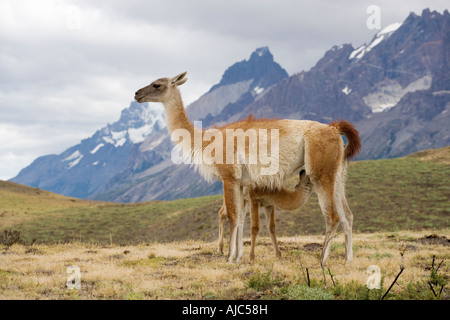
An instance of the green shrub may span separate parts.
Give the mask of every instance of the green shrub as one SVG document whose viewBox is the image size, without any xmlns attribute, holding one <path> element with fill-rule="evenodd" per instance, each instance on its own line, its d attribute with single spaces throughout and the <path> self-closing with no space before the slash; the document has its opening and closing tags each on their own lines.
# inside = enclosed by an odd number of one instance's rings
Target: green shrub
<svg viewBox="0 0 450 320">
<path fill-rule="evenodd" d="M 383 292 L 383 277 L 381 280 L 381 289 L 370 289 L 365 285 L 363 285 L 355 281 L 351 281 L 351 282 L 344 285 L 338 283 L 334 289 L 333 287 L 333 293 L 336 299 L 343 300 L 380 300 L 382 296 Z"/>
<path fill-rule="evenodd" d="M 287 287 L 283 292 L 287 299 L 298 300 L 332 300 L 334 297 L 332 292 L 324 290 L 320 287 L 316 286 L 312 287 L 308 287 L 307 285 L 301 284 L 298 284 Z"/>
<path fill-rule="evenodd" d="M 272 287 L 276 287 L 283 281 L 282 277 L 274 275 L 272 271 L 268 271 L 268 272 L 262 274 L 258 274 L 250 277 L 247 284 L 247 287 L 258 291 L 264 291 L 274 288 Z"/>
</svg>

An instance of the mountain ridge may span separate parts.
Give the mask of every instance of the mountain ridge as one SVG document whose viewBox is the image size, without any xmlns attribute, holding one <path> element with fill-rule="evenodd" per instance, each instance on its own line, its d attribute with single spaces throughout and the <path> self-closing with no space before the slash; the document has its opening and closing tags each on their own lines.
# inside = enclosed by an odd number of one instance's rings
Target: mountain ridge
<svg viewBox="0 0 450 320">
<path fill-rule="evenodd" d="M 290 76 L 276 63 L 267 47 L 257 48 L 248 59 L 235 63 L 225 71 L 220 81 L 201 97 L 186 108 L 187 114 L 192 121 L 201 120 L 203 128 L 240 120 L 252 113 L 255 117 L 305 119 L 328 123 L 336 119 L 345 119 L 352 122 L 360 132 L 363 147 L 358 159 L 374 159 L 398 157 L 424 149 L 442 147 L 450 144 L 450 112 L 450 15 L 446 9 L 443 14 L 425 9 L 420 16 L 412 13 L 401 23 L 392 24 L 379 31 L 368 43 L 355 48 L 350 44 L 334 45 L 311 69 Z M 110 158 L 120 161 L 120 165 L 109 170 L 110 175 L 82 197 L 111 201 L 136 202 L 157 199 L 164 200 L 221 193 L 221 182 L 208 184 L 187 165 L 174 165 L 170 160 L 172 145 L 167 129 L 162 125 L 138 143 L 122 143 L 124 138 L 131 136 L 123 128 L 112 130 L 110 145 L 127 148 L 120 156 L 110 153 Z M 47 185 L 51 186 L 60 163 L 45 167 L 51 156 L 36 159 L 35 169 L 42 170 L 48 177 Z M 58 160 L 77 168 L 88 158 L 80 158 L 76 148 L 72 146 Z M 78 182 L 67 177 L 66 186 Z M 90 146 L 92 152 L 99 144 Z M 162 106 L 151 105 L 155 110 Z M 102 173 L 92 173 L 98 178 Z M 104 145 L 98 151 L 106 150 Z M 80 185 L 80 189 L 88 187 Z"/>
</svg>

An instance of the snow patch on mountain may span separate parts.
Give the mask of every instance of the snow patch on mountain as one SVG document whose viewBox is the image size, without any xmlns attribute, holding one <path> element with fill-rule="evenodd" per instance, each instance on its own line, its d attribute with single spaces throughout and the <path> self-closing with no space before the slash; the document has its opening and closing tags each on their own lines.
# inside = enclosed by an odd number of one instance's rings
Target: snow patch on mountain
<svg viewBox="0 0 450 320">
<path fill-rule="evenodd" d="M 152 131 L 152 127 L 153 128 L 151 124 L 147 124 L 139 128 L 130 128 L 128 131 L 129 139 L 134 143 L 139 143 L 143 141 Z"/>
<path fill-rule="evenodd" d="M 260 57 L 264 56 L 266 54 L 271 52 L 269 51 L 268 47 L 261 47 L 263 48 L 259 48 L 255 50 L 255 53 Z"/>
<path fill-rule="evenodd" d="M 392 23 L 394 24 L 389 25 L 380 31 L 377 35 L 378 36 L 395 32 L 397 29 L 401 27 L 402 23 L 398 22 L 396 23 Z"/>
<path fill-rule="evenodd" d="M 71 161 L 72 162 L 69 163 L 67 168 L 70 169 L 78 164 L 83 157 L 79 150 L 77 150 L 63 160 L 64 162 L 68 161 Z M 72 161 L 71 160 L 74 160 Z"/>
<path fill-rule="evenodd" d="M 258 86 L 256 86 L 253 90 L 256 95 L 258 95 L 264 91 L 265 89 Z"/>
<path fill-rule="evenodd" d="M 127 141 L 127 131 L 122 131 L 118 132 L 110 131 L 110 136 L 107 136 L 103 137 L 103 140 L 108 143 L 114 145 L 115 147 L 119 147 L 124 145 Z"/>
<path fill-rule="evenodd" d="M 351 60 L 356 58 L 357 59 L 361 59 L 365 54 L 369 52 L 375 47 L 381 43 L 381 42 L 389 37 L 403 24 L 401 23 L 394 23 L 386 27 L 376 34 L 376 35 L 372 41 L 368 46 L 364 45 L 360 46 L 349 55 L 349 59 Z"/>
<path fill-rule="evenodd" d="M 347 84 L 343 90 L 342 88 L 342 92 L 347 95 L 351 93 L 352 89 L 349 88 Z"/>
<path fill-rule="evenodd" d="M 69 161 L 80 157 L 81 156 L 82 156 L 79 150 L 77 150 L 63 160 L 64 161 Z"/>
<path fill-rule="evenodd" d="M 76 159 L 72 162 L 69 163 L 68 168 L 69 169 L 70 169 L 78 164 L 83 157 L 83 155 L 80 156 L 80 157 Z"/>
<path fill-rule="evenodd" d="M 365 45 L 362 45 L 351 53 L 349 57 L 350 60 L 355 58 L 360 59 L 364 55 Z"/>
<path fill-rule="evenodd" d="M 431 87 L 432 79 L 431 75 L 427 75 L 414 81 L 404 88 L 395 80 L 388 80 L 381 82 L 376 86 L 374 91 L 368 95 L 363 98 L 365 104 L 371 108 L 373 113 L 382 112 L 390 109 L 396 106 L 403 96 L 410 92 L 414 92 L 418 90 L 427 90 Z"/>
<path fill-rule="evenodd" d="M 104 146 L 104 145 L 105 144 L 101 143 L 97 145 L 94 149 L 90 151 L 91 154 L 95 154 L 98 150 Z"/>
<path fill-rule="evenodd" d="M 379 35 L 381 36 L 377 36 L 377 38 L 370 43 L 370 44 L 365 50 L 366 53 L 370 51 L 376 46 L 384 39 L 384 35 Z"/>
</svg>

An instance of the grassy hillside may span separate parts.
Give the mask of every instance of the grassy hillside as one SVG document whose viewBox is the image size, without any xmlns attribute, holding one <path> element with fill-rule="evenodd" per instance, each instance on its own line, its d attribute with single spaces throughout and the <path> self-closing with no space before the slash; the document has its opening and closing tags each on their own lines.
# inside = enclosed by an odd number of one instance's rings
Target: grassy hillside
<svg viewBox="0 0 450 320">
<path fill-rule="evenodd" d="M 38 189 L 23 186 L 9 182 L 0 181 L 0 231 L 8 229 L 20 231 L 22 239 L 27 243 L 35 239 L 37 243 L 71 242 L 98 243 L 133 244 L 156 241 L 162 242 L 188 239 L 210 241 L 217 238 L 217 212 L 222 203 L 222 196 L 212 196 L 172 201 L 158 201 L 135 204 L 119 204 L 81 200 L 58 195 Z M 373 161 L 357 161 L 351 163 L 348 170 L 347 189 L 348 201 L 354 214 L 354 231 L 365 232 L 431 229 L 444 229 L 449 227 L 450 169 L 450 146 L 442 149 L 423 151 L 408 157 Z M 282 236 L 290 236 L 310 234 L 324 234 L 324 225 L 322 215 L 314 193 L 308 203 L 300 209 L 288 212 L 282 211 L 277 213 L 277 235 Z M 263 229 L 261 235 L 268 234 Z"/>
<path fill-rule="evenodd" d="M 218 254 L 216 248 L 217 228 L 217 212 L 222 203 L 222 195 L 172 201 L 158 201 L 136 204 L 119 204 L 79 200 L 0 180 L 0 230 L 14 230 L 0 233 L 0 299 L 301 299 L 379 299 L 387 292 L 403 265 L 405 269 L 384 299 L 449 299 L 448 278 L 449 241 L 450 148 L 421 152 L 405 158 L 371 161 L 352 162 L 348 169 L 347 192 L 349 203 L 355 215 L 353 244 L 354 260 L 351 266 L 344 266 L 345 256 L 344 236 L 340 234 L 334 239 L 326 269 L 321 269 L 319 261 L 324 224 L 315 194 L 300 210 L 277 213 L 277 232 L 283 257 L 282 261 L 276 260 L 268 234 L 264 229 L 258 239 L 255 264 L 248 263 L 249 240 L 244 241 L 244 258 L 242 264 L 227 264 L 225 256 Z M 69 290 L 66 286 L 68 266 L 77 265 L 81 273 L 81 289 Z M 369 290 L 366 285 L 368 278 L 368 266 L 379 266 L 381 278 L 381 288 Z"/>
<path fill-rule="evenodd" d="M 101 202 L 95 202 L 66 197 L 51 192 L 14 183 L 0 180 L 0 229 L 5 228 L 12 227 L 19 223 L 30 220 L 31 221 L 46 217 L 48 213 L 62 210 L 82 207 L 87 209 L 99 206 Z"/>
</svg>

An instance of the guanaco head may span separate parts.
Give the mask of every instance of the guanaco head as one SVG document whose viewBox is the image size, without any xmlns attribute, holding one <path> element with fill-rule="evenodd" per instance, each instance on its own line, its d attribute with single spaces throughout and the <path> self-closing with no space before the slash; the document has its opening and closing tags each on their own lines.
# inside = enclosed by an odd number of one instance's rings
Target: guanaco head
<svg viewBox="0 0 450 320">
<path fill-rule="evenodd" d="M 304 188 L 311 188 L 312 186 L 311 180 L 310 180 L 309 176 L 306 175 L 306 171 L 305 170 L 301 170 L 299 173 L 299 182 L 296 184 L 295 189 L 297 189 L 301 186 Z"/>
<path fill-rule="evenodd" d="M 185 78 L 187 71 L 172 78 L 162 78 L 157 80 L 153 82 L 149 85 L 145 87 L 138 90 L 135 94 L 135 100 L 140 103 L 145 102 L 164 102 L 166 98 L 170 95 L 170 91 L 181 85 L 187 81 L 187 78 Z"/>
</svg>

